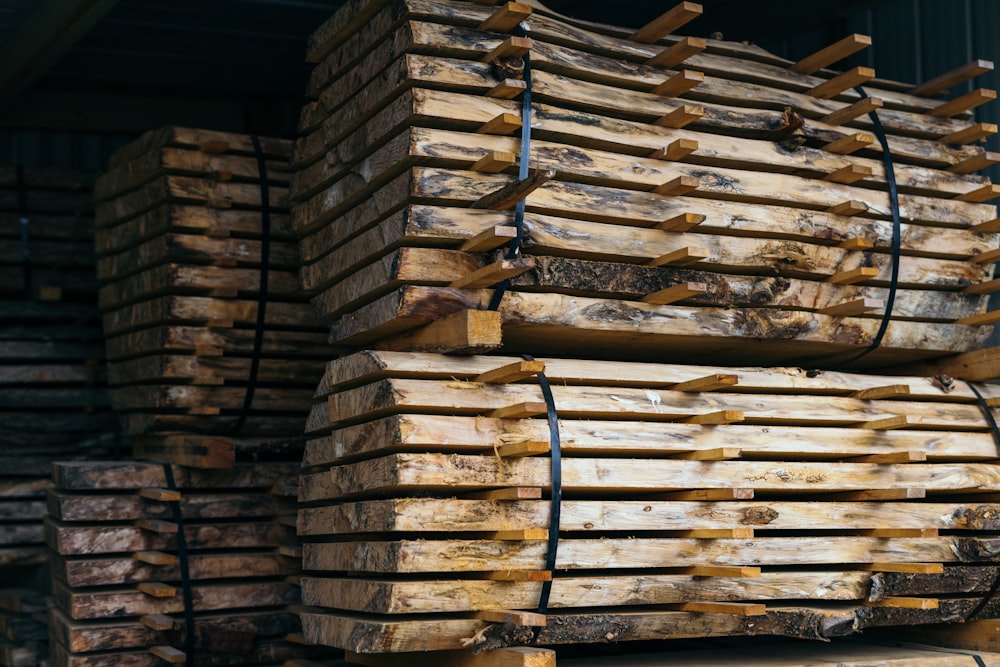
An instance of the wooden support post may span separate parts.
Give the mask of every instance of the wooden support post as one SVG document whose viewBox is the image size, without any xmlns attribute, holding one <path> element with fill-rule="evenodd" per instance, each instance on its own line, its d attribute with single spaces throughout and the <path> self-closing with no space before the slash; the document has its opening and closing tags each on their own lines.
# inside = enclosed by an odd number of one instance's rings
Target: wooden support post
<svg viewBox="0 0 1000 667">
<path fill-rule="evenodd" d="M 709 255 L 708 251 L 700 248 L 684 247 L 648 261 L 646 266 L 685 265 L 692 264 L 705 260 Z"/>
<path fill-rule="evenodd" d="M 146 627 L 156 631 L 166 631 L 174 629 L 175 625 L 175 621 L 172 617 L 162 614 L 148 614 L 140 617 L 139 622 Z"/>
<path fill-rule="evenodd" d="M 741 500 L 752 500 L 754 496 L 754 490 L 750 488 L 719 488 L 717 489 L 696 489 L 668 492 L 644 496 L 644 499 L 653 500 L 676 501 L 718 501 Z"/>
<path fill-rule="evenodd" d="M 880 98 L 869 97 L 842 108 L 827 115 L 821 118 L 820 121 L 826 124 L 838 126 L 843 125 L 859 117 L 880 109 L 884 106 L 884 102 Z"/>
<path fill-rule="evenodd" d="M 991 61 L 977 59 L 967 64 L 938 76 L 914 87 L 908 92 L 913 95 L 929 97 L 942 93 L 953 87 L 965 82 L 980 75 L 993 71 L 995 64 Z"/>
<path fill-rule="evenodd" d="M 854 133 L 840 138 L 823 146 L 823 150 L 833 153 L 842 154 L 849 154 L 868 147 L 872 145 L 875 140 L 873 136 L 865 133 Z"/>
<path fill-rule="evenodd" d="M 685 1 L 680 3 L 633 33 L 628 37 L 633 41 L 644 43 L 652 43 L 669 34 L 701 15 L 703 8 L 699 3 Z"/>
<path fill-rule="evenodd" d="M 706 215 L 689 213 L 682 213 L 657 224 L 655 228 L 665 231 L 682 233 L 690 230 L 702 223 L 706 219 Z"/>
<path fill-rule="evenodd" d="M 654 121 L 653 125 L 678 129 L 682 128 L 700 119 L 704 116 L 704 108 L 697 106 L 684 104 Z"/>
<path fill-rule="evenodd" d="M 550 170 L 536 171 L 525 179 L 519 180 L 482 197 L 470 206 L 475 209 L 506 210 L 514 207 L 520 201 L 528 197 L 532 192 L 545 184 L 555 176 L 555 172 Z"/>
<path fill-rule="evenodd" d="M 953 99 L 938 106 L 927 112 L 929 115 L 937 117 L 948 118 L 958 115 L 983 104 L 995 100 L 997 95 L 995 90 L 980 88 Z"/>
<path fill-rule="evenodd" d="M 848 397 L 861 400 L 877 400 L 897 398 L 910 395 L 911 391 L 909 385 L 901 384 L 893 384 L 876 387 L 873 387 L 852 392 Z"/>
<path fill-rule="evenodd" d="M 647 66 L 666 68 L 672 68 L 682 63 L 690 57 L 699 53 L 707 47 L 707 42 L 703 39 L 695 37 L 685 37 L 646 61 Z"/>
<path fill-rule="evenodd" d="M 508 33 L 513 29 L 522 21 L 529 17 L 532 12 L 532 8 L 528 5 L 518 2 L 507 2 L 496 10 L 492 15 L 477 26 L 477 30 L 493 32 Z"/>
<path fill-rule="evenodd" d="M 705 450 L 699 450 L 677 454 L 670 458 L 682 460 L 696 460 L 711 461 L 734 460 L 742 457 L 742 449 L 738 448 L 724 447 Z"/>
<path fill-rule="evenodd" d="M 925 499 L 927 490 L 923 487 L 892 487 L 885 489 L 871 489 L 823 494 L 823 500 L 834 501 L 891 501 Z"/>
<path fill-rule="evenodd" d="M 670 390 L 685 392 L 709 392 L 732 387 L 737 385 L 739 380 L 738 376 L 734 374 L 725 374 L 718 373 L 678 383 L 672 386 Z"/>
<path fill-rule="evenodd" d="M 157 566 L 172 565 L 176 564 L 178 559 L 175 555 L 157 551 L 139 551 L 131 553 L 131 559 Z"/>
<path fill-rule="evenodd" d="M 980 203 L 992 200 L 1000 196 L 1000 184 L 988 184 L 975 190 L 961 194 L 953 198 L 956 200 L 975 203 Z"/>
<path fill-rule="evenodd" d="M 472 272 L 452 282 L 449 286 L 455 288 L 477 289 L 491 287 L 505 280 L 522 274 L 534 268 L 535 263 L 533 258 L 522 257 L 515 259 L 502 259 Z"/>
<path fill-rule="evenodd" d="M 461 498 L 497 501 L 504 500 L 516 501 L 525 500 L 537 500 L 542 498 L 542 489 L 538 487 L 512 487 L 473 492 L 461 495 Z"/>
<path fill-rule="evenodd" d="M 873 454 L 850 457 L 843 460 L 856 463 L 894 464 L 913 463 L 922 463 L 927 461 L 926 451 L 918 450 L 906 450 L 898 452 L 879 454 Z"/>
<path fill-rule="evenodd" d="M 884 308 L 886 304 L 881 299 L 869 297 L 864 297 L 819 309 L 817 312 L 826 315 L 842 317 L 847 317 L 863 315 Z"/>
<path fill-rule="evenodd" d="M 963 145 L 980 141 L 998 133 L 998 126 L 993 123 L 979 122 L 981 123 L 975 123 L 966 128 L 941 137 L 937 140 L 944 143 Z"/>
<path fill-rule="evenodd" d="M 922 422 L 922 418 L 918 416 L 904 415 L 896 415 L 887 417 L 860 422 L 854 425 L 853 428 L 868 430 L 893 430 L 906 428 L 915 426 L 919 426 Z"/>
<path fill-rule="evenodd" d="M 475 162 L 470 168 L 470 170 L 484 173 L 498 173 L 516 164 L 517 158 L 514 153 L 507 151 L 491 151 Z"/>
<path fill-rule="evenodd" d="M 496 447 L 496 454 L 502 458 L 517 458 L 549 454 L 551 452 L 551 448 L 548 442 L 527 440 L 520 442 L 506 444 Z"/>
<path fill-rule="evenodd" d="M 822 83 L 807 91 L 808 95 L 822 99 L 831 99 L 847 90 L 863 84 L 875 77 L 875 70 L 867 67 L 858 66 Z"/>
<path fill-rule="evenodd" d="M 690 139 L 681 138 L 673 141 L 668 146 L 656 149 L 649 153 L 648 157 L 658 159 L 672 161 L 680 160 L 697 151 L 699 145 L 697 141 Z"/>
<path fill-rule="evenodd" d="M 522 125 L 520 116 L 509 113 L 501 113 L 480 126 L 475 132 L 479 134 L 500 135 L 508 135 L 520 129 Z"/>
<path fill-rule="evenodd" d="M 459 249 L 468 252 L 488 252 L 507 244 L 517 237 L 517 228 L 512 226 L 495 226 L 486 229 L 462 244 Z"/>
<path fill-rule="evenodd" d="M 960 174 L 968 174 L 985 169 L 995 164 L 1000 163 L 1000 153 L 983 151 L 958 163 L 949 168 L 948 171 Z"/>
<path fill-rule="evenodd" d="M 850 217 L 868 212 L 868 206 L 863 202 L 852 200 L 851 200 L 827 208 L 828 213 Z"/>
<path fill-rule="evenodd" d="M 177 593 L 177 589 L 170 585 L 155 581 L 153 582 L 140 582 L 136 587 L 139 591 L 151 597 L 160 598 L 174 597 Z"/>
<path fill-rule="evenodd" d="M 676 97 L 692 89 L 704 81 L 704 73 L 690 70 L 682 70 L 665 81 L 654 87 L 649 92 L 664 97 L 671 98 Z"/>
<path fill-rule="evenodd" d="M 692 576 L 705 577 L 753 578 L 761 576 L 761 568 L 748 566 L 723 566 L 701 565 L 680 568 L 678 573 Z"/>
<path fill-rule="evenodd" d="M 1000 277 L 986 282 L 971 285 L 962 290 L 963 293 L 980 295 L 985 294 L 992 294 L 1000 291 Z"/>
<path fill-rule="evenodd" d="M 487 384 L 508 384 L 532 377 L 544 372 L 545 363 L 538 361 L 519 360 L 482 373 L 475 377 L 472 381 Z"/>
<path fill-rule="evenodd" d="M 822 49 L 792 65 L 789 69 L 802 74 L 812 74 L 853 54 L 866 48 L 872 44 L 872 40 L 870 36 L 854 33 Z"/>
<path fill-rule="evenodd" d="M 695 190 L 700 186 L 700 182 L 697 178 L 689 176 L 679 176 L 652 189 L 652 192 L 659 194 L 673 196 L 679 196 Z"/>
<path fill-rule="evenodd" d="M 712 425 L 720 425 L 740 422 L 745 419 L 744 411 L 739 410 L 722 410 L 700 415 L 696 415 L 680 419 L 677 423 Z"/>
<path fill-rule="evenodd" d="M 476 619 L 497 623 L 508 623 L 521 626 L 544 627 L 547 621 L 546 616 L 535 612 L 531 612 L 515 610 L 489 610 L 485 611 L 474 612 L 473 615 Z"/>
<path fill-rule="evenodd" d="M 384 340 L 379 343 L 381 349 L 450 353 L 483 353 L 498 348 L 502 343 L 502 320 L 499 312 L 483 310 L 462 310 L 427 324 L 415 331 Z"/>
<path fill-rule="evenodd" d="M 929 610 L 939 608 L 938 599 L 934 598 L 894 597 L 888 597 L 877 601 L 865 601 L 865 606 L 872 607 L 904 608 L 913 609 Z"/>
<path fill-rule="evenodd" d="M 149 647 L 148 652 L 152 655 L 170 664 L 181 664 L 187 662 L 186 654 L 182 651 L 167 645 Z"/>
<path fill-rule="evenodd" d="M 678 611 L 704 613 L 727 614 L 741 616 L 761 616 L 767 614 L 766 605 L 758 603 L 724 602 L 709 602 L 689 602 L 667 605 L 666 607 Z"/>
<path fill-rule="evenodd" d="M 872 168 L 866 165 L 849 164 L 839 169 L 824 176 L 822 180 L 844 184 L 851 184 L 872 176 L 873 172 Z M 860 137 L 865 135 L 856 135 Z"/>
<path fill-rule="evenodd" d="M 510 78 L 505 78 L 495 85 L 495 86 L 485 93 L 486 97 L 498 99 L 514 99 L 523 94 L 526 89 L 526 83 L 522 80 Z"/>
<path fill-rule="evenodd" d="M 860 267 L 846 271 L 840 272 L 828 278 L 826 282 L 836 284 L 847 285 L 873 279 L 878 276 L 878 269 L 871 267 Z"/>
<path fill-rule="evenodd" d="M 982 326 L 995 324 L 1000 321 L 1000 310 L 991 311 L 955 320 L 956 324 L 971 326 Z"/>
<path fill-rule="evenodd" d="M 706 283 L 685 282 L 647 295 L 642 298 L 643 302 L 659 305 L 668 305 L 706 292 L 708 288 Z"/>
<path fill-rule="evenodd" d="M 547 414 L 547 405 L 543 402 L 523 402 L 494 409 L 486 413 L 486 416 L 497 419 L 522 419 L 535 417 Z"/>
<path fill-rule="evenodd" d="M 500 44 L 482 59 L 482 63 L 492 63 L 496 58 L 518 57 L 522 57 L 530 51 L 533 45 L 533 41 L 525 37 L 512 36 Z"/>
</svg>

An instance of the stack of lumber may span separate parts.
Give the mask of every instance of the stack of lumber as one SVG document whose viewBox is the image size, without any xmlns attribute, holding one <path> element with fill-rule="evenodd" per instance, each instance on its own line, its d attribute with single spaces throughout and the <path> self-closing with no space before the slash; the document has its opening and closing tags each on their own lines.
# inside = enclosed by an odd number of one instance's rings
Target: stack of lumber
<svg viewBox="0 0 1000 667">
<path fill-rule="evenodd" d="M 50 620 L 53 665 L 91 667 L 119 665 L 150 666 L 186 660 L 185 649 L 193 650 L 197 665 L 269 664 L 308 656 L 314 651 L 293 640 L 300 623 L 287 607 L 299 600 L 298 580 L 293 580 L 300 563 L 293 530 L 298 464 L 284 463 L 239 464 L 226 470 L 202 470 L 178 466 L 171 467 L 177 491 L 169 489 L 163 464 L 134 462 L 58 463 L 54 468 L 55 490 L 50 493 L 45 535 L 51 551 L 53 598 Z M 194 636 L 189 645 L 182 580 L 183 559 L 177 544 L 184 535 L 191 589 Z M 178 524 L 171 505 L 177 497 L 181 519 Z"/>
<path fill-rule="evenodd" d="M 46 490 L 51 486 L 51 466 L 54 461 L 111 456 L 116 446 L 115 422 L 108 400 L 99 314 L 97 309 L 98 285 L 95 271 L 93 201 L 94 174 L 73 169 L 0 167 L 0 447 L 0 665 L 28 667 L 46 658 L 45 595 L 49 587 L 43 526 Z"/>
<path fill-rule="evenodd" d="M 136 452 L 189 465 L 230 466 L 238 449 L 252 457 L 254 450 L 298 434 L 322 360 L 329 356 L 325 333 L 312 318 L 296 274 L 299 264 L 288 216 L 287 165 L 291 142 L 263 137 L 259 140 L 265 180 L 250 136 L 168 126 L 144 136 L 116 153 L 96 185 L 98 276 L 105 284 L 100 291 L 113 406 L 120 414 L 125 432 L 134 437 Z"/>
<path fill-rule="evenodd" d="M 985 313 L 997 251 L 996 185 L 974 171 L 999 161 L 976 142 L 997 129 L 973 120 L 968 109 L 996 96 L 986 89 L 948 101 L 930 96 L 962 78 L 913 89 L 876 79 L 867 67 L 838 74 L 822 68 L 871 42 L 859 34 L 797 64 L 782 60 L 758 48 L 732 42 L 663 36 L 698 15 L 701 6 L 685 2 L 639 32 L 569 22 L 536 2 L 501 5 L 442 0 L 350 0 L 312 36 L 307 58 L 315 63 L 295 153 L 293 230 L 302 235 L 303 283 L 319 316 L 332 325 L 332 341 L 346 347 L 510 352 L 743 364 L 797 363 L 804 359 L 844 359 L 872 343 L 887 305 L 893 265 L 893 227 L 886 167 L 868 112 L 875 109 L 885 128 L 899 191 L 901 257 L 893 318 L 879 350 L 864 360 L 871 365 L 902 363 L 977 348 L 998 316 Z M 516 202 L 526 202 L 519 254 L 504 247 L 517 233 Z M 501 279 L 512 280 L 496 315 L 485 312 Z M 531 113 L 523 111 L 524 63 L 530 57 Z M 524 122 L 531 122 L 531 142 L 521 142 Z M 863 83 L 870 98 L 862 99 L 852 86 Z M 967 78 L 989 68 L 964 68 Z M 522 21 L 528 37 L 512 35 Z"/>
<path fill-rule="evenodd" d="M 364 654 L 735 635 L 777 635 L 824 639 L 878 626 L 958 621 L 968 618 L 999 577 L 1000 479 L 995 465 L 999 453 L 986 418 L 971 385 L 939 379 L 780 369 L 734 368 L 560 359 L 525 361 L 517 358 L 367 351 L 330 362 L 308 422 L 298 530 L 303 546 L 303 602 L 323 609 L 303 614 L 305 639 Z M 538 371 L 548 377 L 558 418 L 561 464 L 555 458 Z M 561 520 L 552 526 L 553 467 L 561 470 Z M 535 613 L 544 581 L 552 580 L 548 615 Z M 546 570 L 549 535 L 559 531 L 554 572 Z M 1000 406 L 1000 387 L 978 386 L 988 404 Z M 1000 600 L 992 599 L 977 613 L 984 618 L 1000 614 Z"/>
</svg>

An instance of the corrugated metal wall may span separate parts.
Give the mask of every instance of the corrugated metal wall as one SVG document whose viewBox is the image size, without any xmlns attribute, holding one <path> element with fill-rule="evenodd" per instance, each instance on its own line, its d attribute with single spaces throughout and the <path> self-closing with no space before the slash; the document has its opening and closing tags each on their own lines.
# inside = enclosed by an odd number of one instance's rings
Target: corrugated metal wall
<svg viewBox="0 0 1000 667">
<path fill-rule="evenodd" d="M 115 150 L 132 140 L 135 136 L 123 134 L 105 134 L 82 132 L 64 132 L 45 130 L 15 129 L 0 129 L 0 164 L 18 164 L 30 167 L 58 167 L 102 171 L 106 168 L 108 159 Z"/>
</svg>

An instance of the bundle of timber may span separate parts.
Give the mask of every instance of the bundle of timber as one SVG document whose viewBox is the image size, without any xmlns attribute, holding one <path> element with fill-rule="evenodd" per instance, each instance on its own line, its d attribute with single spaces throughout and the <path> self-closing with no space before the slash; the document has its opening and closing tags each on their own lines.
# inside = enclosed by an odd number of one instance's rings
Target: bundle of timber
<svg viewBox="0 0 1000 667">
<path fill-rule="evenodd" d="M 948 102 L 928 96 L 963 79 L 959 76 L 908 91 L 862 67 L 837 75 L 822 68 L 871 42 L 859 34 L 796 64 L 742 43 L 662 36 L 698 15 L 701 6 L 686 1 L 637 33 L 563 19 L 536 2 L 495 6 L 448 0 L 351 0 L 313 35 L 307 58 L 315 63 L 295 154 L 293 228 L 302 238 L 302 279 L 318 314 L 332 324 L 332 340 L 347 347 L 523 352 L 598 357 L 744 363 L 752 340 L 755 363 L 837 363 L 875 342 L 883 315 L 891 322 L 869 364 L 901 363 L 977 348 L 998 316 L 985 312 L 997 250 L 996 186 L 975 171 L 999 160 L 975 143 L 997 128 L 973 121 L 967 109 L 996 95 L 983 89 Z M 871 111 L 885 128 L 895 181 L 884 163 Z M 899 261 L 894 261 L 894 224 L 890 180 L 898 185 Z M 962 69 L 967 78 L 988 70 L 988 63 Z M 863 82 L 869 98 L 851 90 Z"/>
<path fill-rule="evenodd" d="M 135 452 L 191 465 L 230 466 L 240 449 L 251 458 L 256 450 L 280 443 L 279 452 L 288 453 L 283 439 L 298 435 L 323 360 L 330 358 L 325 332 L 313 318 L 299 286 L 297 249 L 289 224 L 287 193 L 289 141 L 173 127 L 150 133 L 117 152 L 96 186 L 98 275 L 105 283 L 100 292 L 109 363 L 112 405 L 120 413 L 126 432 L 135 438 Z"/>
<path fill-rule="evenodd" d="M 308 423 L 298 529 L 304 543 L 303 602 L 323 609 L 303 614 L 305 639 L 362 654 L 749 634 L 825 638 L 878 626 L 944 622 L 1000 614 L 1000 602 L 988 594 L 999 575 L 1000 477 L 996 469 L 997 448 L 986 417 L 1000 402 L 1000 387 L 941 383 L 930 378 L 751 368 L 742 369 L 558 359 L 541 362 L 513 358 L 368 351 L 330 362 Z"/>
<path fill-rule="evenodd" d="M 287 606 L 299 601 L 298 578 L 301 555 L 295 546 L 294 519 L 298 464 L 257 462 L 212 471 L 142 462 L 60 463 L 53 468 L 56 488 L 50 495 L 45 535 L 51 551 L 54 604 L 49 618 L 54 666 L 159 665 L 161 660 L 183 662 L 192 652 L 196 665 L 264 664 L 311 656 L 316 651 L 295 641 L 300 622 Z"/>
</svg>

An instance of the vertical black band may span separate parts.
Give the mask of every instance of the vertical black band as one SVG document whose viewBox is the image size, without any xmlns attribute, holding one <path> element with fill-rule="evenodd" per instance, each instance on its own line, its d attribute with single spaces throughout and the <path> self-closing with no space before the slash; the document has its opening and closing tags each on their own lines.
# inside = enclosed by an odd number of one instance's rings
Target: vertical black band
<svg viewBox="0 0 1000 667">
<path fill-rule="evenodd" d="M 173 521 L 178 527 L 176 538 L 178 564 L 180 569 L 185 621 L 185 634 L 184 643 L 185 663 L 186 667 L 193 667 L 194 663 L 195 641 L 195 624 L 193 600 L 187 545 L 181 508 L 180 501 L 169 501 Z M 167 488 L 173 491 L 177 491 L 177 486 L 174 478 L 171 464 L 163 461 L 162 466 L 164 472 Z"/>
<path fill-rule="evenodd" d="M 265 330 L 268 295 L 271 219 L 268 176 L 266 160 L 262 150 L 259 138 L 256 134 L 251 134 L 251 140 L 255 151 L 258 167 L 261 204 L 261 236 L 259 289 L 255 329 L 250 370 L 243 402 L 238 419 L 230 430 L 231 434 L 239 433 L 250 413 L 258 378 L 261 355 Z"/>
</svg>

